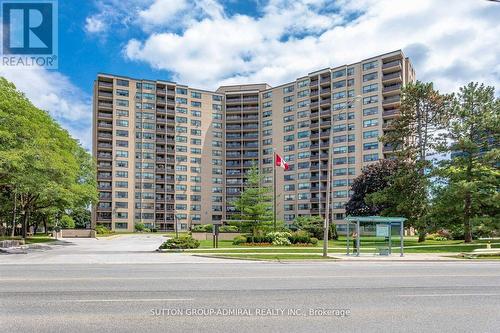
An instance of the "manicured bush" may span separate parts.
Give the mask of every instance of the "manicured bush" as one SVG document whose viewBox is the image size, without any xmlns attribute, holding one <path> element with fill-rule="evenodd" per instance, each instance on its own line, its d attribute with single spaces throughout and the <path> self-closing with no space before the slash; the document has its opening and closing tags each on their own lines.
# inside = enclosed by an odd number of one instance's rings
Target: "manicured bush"
<svg viewBox="0 0 500 333">
<path fill-rule="evenodd" d="M 292 244 L 306 244 L 310 243 L 311 236 L 310 236 L 309 232 L 302 230 L 292 233 L 289 239 Z"/>
<path fill-rule="evenodd" d="M 212 224 L 199 224 L 201 225 L 196 225 L 191 228 L 191 231 L 194 232 L 204 232 L 211 233 L 213 228 Z"/>
<path fill-rule="evenodd" d="M 96 226 L 95 230 L 97 234 L 107 234 L 111 233 L 111 229 L 110 231 L 107 227 L 101 225 L 97 225 L 99 226 Z"/>
<path fill-rule="evenodd" d="M 239 231 L 237 226 L 224 225 L 219 227 L 219 232 L 224 233 L 238 232 Z"/>
<path fill-rule="evenodd" d="M 198 248 L 200 244 L 201 243 L 197 240 L 196 240 L 190 236 L 182 236 L 178 238 L 173 238 L 169 239 L 160 246 L 160 249 L 189 249 Z"/>
<path fill-rule="evenodd" d="M 151 232 L 155 233 L 159 231 L 158 230 L 157 228 L 151 228 Z"/>
<path fill-rule="evenodd" d="M 146 226 L 142 223 L 136 223 L 135 226 L 135 231 L 140 232 L 145 232 L 147 230 Z"/>
<path fill-rule="evenodd" d="M 240 245 L 247 242 L 247 238 L 246 236 L 240 235 L 241 236 L 236 236 L 233 240 L 233 245 Z"/>
<path fill-rule="evenodd" d="M 318 238 L 312 237 L 311 236 L 310 243 L 313 245 L 317 245 L 318 243 Z"/>
</svg>

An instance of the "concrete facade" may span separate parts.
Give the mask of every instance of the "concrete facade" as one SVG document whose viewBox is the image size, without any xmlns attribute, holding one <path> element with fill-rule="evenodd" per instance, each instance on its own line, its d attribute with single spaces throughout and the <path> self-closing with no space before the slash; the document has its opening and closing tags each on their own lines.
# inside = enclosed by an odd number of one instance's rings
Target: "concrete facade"
<svg viewBox="0 0 500 333">
<path fill-rule="evenodd" d="M 97 164 L 100 200 L 93 211 L 93 222 L 117 231 L 132 231 L 138 222 L 163 230 L 173 230 L 176 220 L 180 229 L 187 229 L 191 224 L 220 222 L 229 219 L 235 212 L 232 202 L 244 188 L 245 174 L 253 163 L 257 163 L 267 185 L 273 185 L 273 151 L 284 157 L 291 167 L 289 171 L 277 170 L 277 218 L 289 223 L 299 215 L 325 215 L 327 210 L 327 192 L 331 195 L 329 215 L 333 222 L 342 223 L 350 186 L 363 167 L 391 154 L 392 148 L 382 145 L 377 139 L 387 130 L 399 111 L 401 86 L 416 79 L 410 60 L 400 51 L 395 51 L 350 64 L 317 71 L 277 87 L 261 84 L 223 86 L 212 92 L 192 88 L 172 82 L 141 80 L 99 73 L 95 83 L 94 94 L 93 151 Z"/>
</svg>

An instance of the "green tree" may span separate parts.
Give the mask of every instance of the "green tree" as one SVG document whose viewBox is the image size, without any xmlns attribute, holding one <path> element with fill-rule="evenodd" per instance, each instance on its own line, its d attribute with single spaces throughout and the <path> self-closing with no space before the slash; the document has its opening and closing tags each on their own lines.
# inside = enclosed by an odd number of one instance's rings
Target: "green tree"
<svg viewBox="0 0 500 333">
<path fill-rule="evenodd" d="M 397 160 L 379 160 L 378 162 L 369 165 L 363 168 L 362 174 L 355 178 L 351 187 L 352 195 L 346 205 L 346 214 L 354 216 L 363 216 L 380 215 L 391 204 L 386 202 L 381 202 L 381 204 L 368 204 L 365 199 L 368 195 L 382 190 L 389 186 L 390 177 L 395 175 L 400 168 L 407 165 Z"/>
<path fill-rule="evenodd" d="M 75 223 L 72 217 L 68 215 L 63 215 L 60 220 L 59 226 L 64 229 L 71 229 L 75 228 Z"/>
<path fill-rule="evenodd" d="M 247 223 L 251 225 L 253 235 L 257 235 L 258 231 L 265 223 L 269 223 L 272 221 L 273 217 L 271 189 L 268 187 L 263 185 L 263 177 L 255 165 L 247 172 L 245 187 L 239 198 L 234 203 L 235 208 L 238 210 L 238 214 L 235 214 L 235 218 L 243 221 L 243 224 Z"/>
<path fill-rule="evenodd" d="M 500 99 L 495 98 L 494 87 L 481 85 L 477 83 L 471 83 L 461 88 L 459 93 L 454 97 L 453 102 L 449 107 L 448 129 L 445 134 L 446 142 L 437 149 L 443 153 L 450 154 L 451 158 L 441 162 L 438 174 L 445 179 L 449 187 L 447 197 L 455 198 L 460 203 L 459 210 L 464 232 L 464 242 L 472 242 L 473 221 L 487 222 L 489 219 L 493 225 L 499 219 L 500 201 L 499 191 L 500 181 L 499 161 L 500 157 L 499 145 L 500 139 Z"/>
<path fill-rule="evenodd" d="M 323 238 L 324 234 L 324 219 L 320 216 L 316 215 L 314 216 L 300 216 L 295 219 L 292 228 L 309 232 L 312 236 L 319 239 Z M 328 235 L 330 239 L 338 239 L 338 235 L 336 229 L 335 223 L 330 223 L 330 229 Z"/>
<path fill-rule="evenodd" d="M 46 214 L 51 207 L 60 212 L 77 207 L 86 207 L 97 200 L 97 195 L 94 165 L 91 157 L 69 133 L 58 125 L 47 112 L 37 109 L 23 94 L 16 90 L 15 86 L 3 78 L 0 78 L 0 188 L 4 194 L 1 199 L 10 201 L 12 221 L 13 225 L 19 220 L 22 224 L 23 237 L 30 225 L 36 225 L 36 219 L 43 215 L 38 213 L 45 210 Z"/>
<path fill-rule="evenodd" d="M 381 138 L 385 147 L 391 147 L 394 151 L 394 156 L 402 161 L 408 161 L 407 170 L 399 170 L 395 176 L 400 179 L 393 178 L 391 182 L 393 186 L 387 188 L 381 193 L 371 195 L 372 204 L 387 202 L 392 204 L 387 209 L 385 214 L 401 214 L 408 219 L 409 225 L 415 225 L 419 230 L 419 241 L 425 240 L 426 226 L 429 210 L 429 199 L 428 195 L 431 183 L 430 178 L 433 165 L 432 161 L 436 152 L 436 148 L 443 142 L 442 132 L 446 127 L 447 111 L 452 96 L 440 94 L 434 87 L 432 83 L 417 82 L 409 84 L 403 88 L 400 110 L 400 115 L 394 119 L 388 129 Z M 407 190 L 412 189 L 408 195 L 397 194 L 394 190 Z"/>
</svg>

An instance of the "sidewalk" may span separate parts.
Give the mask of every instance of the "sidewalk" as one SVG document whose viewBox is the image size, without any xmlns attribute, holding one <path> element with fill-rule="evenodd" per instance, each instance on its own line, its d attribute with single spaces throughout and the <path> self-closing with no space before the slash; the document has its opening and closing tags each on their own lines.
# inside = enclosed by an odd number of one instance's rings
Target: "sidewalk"
<svg viewBox="0 0 500 333">
<path fill-rule="evenodd" d="M 343 261 L 373 261 L 388 262 L 392 261 L 396 262 L 409 262 L 432 261 L 465 261 L 462 259 L 453 257 L 457 255 L 457 253 L 413 253 L 405 254 L 402 258 L 399 253 L 386 256 L 377 255 L 369 254 L 360 254 L 360 256 L 351 255 L 347 256 L 344 252 L 343 254 L 337 253 L 333 253 L 329 255 Z"/>
</svg>

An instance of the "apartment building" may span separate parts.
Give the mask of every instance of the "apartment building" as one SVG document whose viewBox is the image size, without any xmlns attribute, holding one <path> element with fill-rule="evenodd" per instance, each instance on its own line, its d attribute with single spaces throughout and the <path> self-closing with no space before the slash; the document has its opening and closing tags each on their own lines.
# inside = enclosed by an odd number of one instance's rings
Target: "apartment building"
<svg viewBox="0 0 500 333">
<path fill-rule="evenodd" d="M 136 222 L 162 230 L 185 229 L 194 224 L 219 222 L 231 219 L 236 212 L 232 203 L 244 188 L 245 174 L 255 162 L 263 173 L 265 184 L 273 185 L 273 151 L 279 153 L 290 165 L 289 171 L 277 170 L 277 217 L 289 223 L 301 215 L 325 215 L 327 210 L 327 196 L 330 192 L 329 215 L 334 222 L 342 223 L 350 186 L 365 165 L 390 156 L 392 148 L 381 144 L 377 138 L 390 129 L 391 121 L 397 116 L 402 85 L 415 79 L 415 73 L 408 58 L 399 50 L 335 68 L 325 68 L 277 87 L 261 84 L 223 86 L 212 92 L 188 87 L 173 82 L 142 80 L 99 73 L 94 88 L 93 152 L 97 162 L 99 201 L 93 210 L 93 222 L 117 231 L 132 231 Z"/>
</svg>

